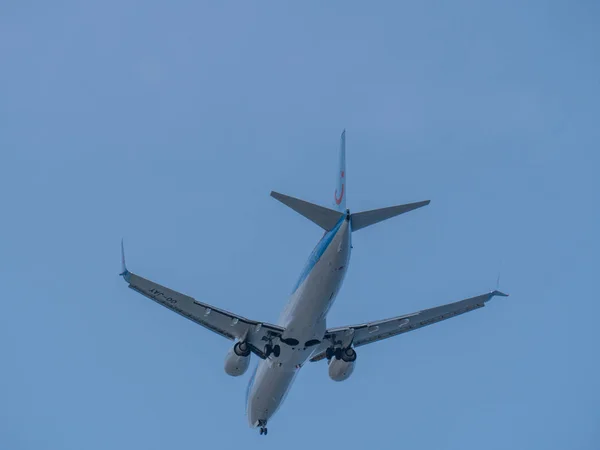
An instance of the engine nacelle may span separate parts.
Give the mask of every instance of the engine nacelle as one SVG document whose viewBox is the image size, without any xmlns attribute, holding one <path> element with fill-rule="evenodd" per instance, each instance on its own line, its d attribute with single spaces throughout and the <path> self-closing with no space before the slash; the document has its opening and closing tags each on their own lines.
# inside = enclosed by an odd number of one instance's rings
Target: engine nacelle
<svg viewBox="0 0 600 450">
<path fill-rule="evenodd" d="M 332 359 L 329 364 L 329 377 L 334 381 L 343 381 L 349 378 L 353 371 L 355 365 L 355 361 L 345 361 L 341 359 Z"/>
<path fill-rule="evenodd" d="M 250 361 L 250 350 L 248 346 L 245 342 L 237 342 L 229 351 L 225 359 L 225 371 L 228 375 L 236 377 L 244 374 L 248 369 Z"/>
</svg>

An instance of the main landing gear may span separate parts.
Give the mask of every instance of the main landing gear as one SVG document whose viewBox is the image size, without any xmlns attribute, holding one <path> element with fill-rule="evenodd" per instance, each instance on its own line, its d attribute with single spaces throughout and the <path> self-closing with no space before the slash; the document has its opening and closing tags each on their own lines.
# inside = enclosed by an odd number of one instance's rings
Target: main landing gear
<svg viewBox="0 0 600 450">
<path fill-rule="evenodd" d="M 337 360 L 342 360 L 346 362 L 352 362 L 356 360 L 356 353 L 353 348 L 349 347 L 344 349 L 340 348 L 330 348 L 332 347 L 326 349 L 326 357 L 329 361 L 334 358 Z"/>
<path fill-rule="evenodd" d="M 260 435 L 267 435 L 268 431 L 266 427 L 267 423 L 266 421 L 259 421 L 260 431 Z"/>
<path fill-rule="evenodd" d="M 279 357 L 280 353 L 281 350 L 279 345 L 274 345 L 273 347 L 270 343 L 265 346 L 265 350 L 264 352 L 267 358 L 272 354 L 276 357 Z"/>
</svg>

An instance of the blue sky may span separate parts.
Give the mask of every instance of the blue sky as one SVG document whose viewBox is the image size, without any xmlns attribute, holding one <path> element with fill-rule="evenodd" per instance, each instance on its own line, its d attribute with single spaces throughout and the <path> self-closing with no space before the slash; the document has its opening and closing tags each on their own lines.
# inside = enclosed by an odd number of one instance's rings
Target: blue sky
<svg viewBox="0 0 600 450">
<path fill-rule="evenodd" d="M 2 204 L 0 276 L 4 304 L 0 320 L 0 449 L 49 449 L 280 448 L 389 446 L 431 449 L 597 449 L 600 444 L 598 253 L 600 66 L 597 55 L 600 13 L 598 2 L 302 2 L 105 1 L 5 2 L 0 15 L 0 148 Z M 356 234 L 349 274 L 328 322 L 335 326 L 389 317 L 493 290 L 498 272 L 509 299 L 497 298 L 477 312 L 360 349 L 355 374 L 343 384 L 328 380 L 326 364 L 307 364 L 265 438 L 247 427 L 243 398 L 249 375 L 235 380 L 224 375 L 223 360 L 230 343 L 128 290 L 119 277 L 119 241 L 125 237 L 130 270 L 203 300 L 257 320 L 275 321 L 321 230 L 267 196 L 272 189 L 329 206 L 334 193 L 339 133 L 347 128 L 348 206 L 354 211 L 428 199 L 430 206 Z"/>
</svg>

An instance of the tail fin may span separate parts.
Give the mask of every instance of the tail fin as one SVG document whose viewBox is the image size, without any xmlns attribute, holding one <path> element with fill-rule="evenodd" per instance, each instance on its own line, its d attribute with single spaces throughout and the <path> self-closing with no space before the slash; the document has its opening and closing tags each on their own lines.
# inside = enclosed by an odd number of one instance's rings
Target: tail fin
<svg viewBox="0 0 600 450">
<path fill-rule="evenodd" d="M 427 200 L 419 202 L 367 211 L 351 214 L 351 225 L 352 231 L 357 231 L 361 229 L 399 215 L 427 205 L 431 202 Z"/>
<path fill-rule="evenodd" d="M 317 205 L 292 197 L 272 191 L 271 196 L 321 227 L 327 231 L 331 231 L 346 213 L 346 188 L 347 184 L 345 160 L 345 143 L 346 131 L 344 130 L 341 135 L 339 154 L 339 163 L 336 189 L 334 193 L 334 210 Z M 361 212 L 350 215 L 352 232 L 358 230 L 421 207 L 428 205 L 430 201 L 425 201 Z"/>
<path fill-rule="evenodd" d="M 341 135 L 340 143 L 339 158 L 339 165 L 337 175 L 336 185 L 336 189 L 334 193 L 334 207 L 337 211 L 342 212 L 346 212 L 346 175 L 345 152 L 345 139 L 346 131 L 344 130 Z"/>
<path fill-rule="evenodd" d="M 334 209 L 327 208 L 276 192 L 272 191 L 271 196 L 297 212 L 327 231 L 332 230 L 338 222 L 346 213 L 346 184 L 345 161 L 345 129 L 341 135 L 339 155 L 339 163 L 336 189 L 334 193 Z"/>
</svg>

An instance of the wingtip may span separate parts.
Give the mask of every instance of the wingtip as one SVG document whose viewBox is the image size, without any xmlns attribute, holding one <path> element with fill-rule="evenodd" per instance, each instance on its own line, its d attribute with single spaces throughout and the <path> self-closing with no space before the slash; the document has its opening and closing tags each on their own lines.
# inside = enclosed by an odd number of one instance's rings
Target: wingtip
<svg viewBox="0 0 600 450">
<path fill-rule="evenodd" d="M 124 278 L 128 283 L 130 279 L 130 273 L 127 268 L 126 265 L 125 256 L 124 245 L 124 241 L 122 238 L 121 243 L 121 272 L 119 275 Z"/>
<path fill-rule="evenodd" d="M 491 296 L 509 297 L 509 294 L 504 293 L 498 290 L 495 290 L 491 292 Z"/>
<path fill-rule="evenodd" d="M 285 196 L 282 194 L 276 191 L 271 191 L 270 194 L 271 197 L 279 201 L 283 201 L 282 200 Z"/>
</svg>

